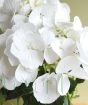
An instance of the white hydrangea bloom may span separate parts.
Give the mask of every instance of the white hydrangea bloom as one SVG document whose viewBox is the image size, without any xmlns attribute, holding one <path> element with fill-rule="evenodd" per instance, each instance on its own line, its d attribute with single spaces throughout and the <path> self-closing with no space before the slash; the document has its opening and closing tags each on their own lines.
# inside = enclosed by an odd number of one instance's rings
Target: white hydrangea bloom
<svg viewBox="0 0 88 105">
<path fill-rule="evenodd" d="M 83 29 L 82 24 L 79 17 L 75 15 L 73 23 L 70 20 L 70 10 L 69 6 L 65 3 L 61 3 L 60 0 L 0 0 L 0 28 L 3 33 L 4 34 L 0 34 L 0 89 L 3 87 L 9 90 L 13 90 L 17 87 L 24 83 L 25 83 L 27 87 L 31 82 L 35 82 L 33 84 L 33 93 L 35 97 L 40 103 L 45 104 L 50 104 L 57 100 L 60 96 L 63 96 L 67 94 L 69 90 L 71 84 L 68 78 L 73 76 L 76 78 L 84 79 L 88 80 L 88 44 L 87 46 L 88 40 L 88 27 L 84 28 Z M 45 71 L 50 72 L 43 75 L 42 75 L 37 78 L 38 74 L 38 72 L 41 72 L 40 65 Z M 51 73 L 51 69 L 55 70 L 56 74 L 55 73 Z"/>
</svg>

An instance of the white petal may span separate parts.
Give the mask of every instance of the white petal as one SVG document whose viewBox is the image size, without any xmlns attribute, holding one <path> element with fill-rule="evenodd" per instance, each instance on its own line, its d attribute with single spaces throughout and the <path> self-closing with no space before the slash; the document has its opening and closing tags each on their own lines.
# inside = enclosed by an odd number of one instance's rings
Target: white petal
<svg viewBox="0 0 88 105">
<path fill-rule="evenodd" d="M 53 101 L 58 100 L 56 99 L 60 96 L 57 91 L 57 80 L 58 76 L 56 74 L 52 73 L 53 74 L 44 74 L 44 75 L 37 78 L 33 84 L 33 91 L 34 95 L 38 102 L 39 101 L 41 103 L 45 104 L 49 104 L 55 102 Z"/>
<path fill-rule="evenodd" d="M 41 15 L 42 13 L 43 24 L 46 28 L 47 25 L 49 27 L 53 27 L 55 23 L 55 17 L 56 5 L 46 5 L 44 6 L 43 7 L 42 11 Z M 51 11 L 52 11 L 52 12 L 51 13 Z"/>
<path fill-rule="evenodd" d="M 58 4 L 59 2 L 59 0 L 44 0 L 44 3 L 47 4 Z"/>
<path fill-rule="evenodd" d="M 37 31 L 35 31 L 36 30 L 34 26 L 33 28 L 33 24 L 31 27 L 31 24 L 26 24 L 24 25 L 25 27 L 16 31 L 13 35 L 13 42 L 10 50 L 13 55 L 17 58 L 18 58 L 18 59 L 23 66 L 27 68 L 33 69 L 37 68 L 41 65 L 42 65 L 44 59 L 43 54 L 44 48 L 44 44 L 41 37 Z M 34 30 L 33 29 L 34 27 Z"/>
<path fill-rule="evenodd" d="M 6 46 L 6 42 L 7 38 L 12 32 L 11 30 L 7 30 L 5 33 L 0 35 L 0 58 L 1 58 L 4 52 L 4 50 Z"/>
<path fill-rule="evenodd" d="M 24 68 L 22 65 L 19 65 L 16 70 L 15 75 L 16 78 L 19 82 L 24 83 L 28 86 L 30 82 L 32 82 L 36 79 L 38 72 L 38 70 L 33 70 Z"/>
<path fill-rule="evenodd" d="M 59 39 L 61 38 L 56 38 L 51 44 L 52 49 L 56 52 L 56 54 L 62 58 L 69 55 L 73 53 L 75 48 L 75 43 L 72 39 L 68 38 L 64 39 L 66 38 Z"/>
<path fill-rule="evenodd" d="M 69 90 L 70 86 L 70 82 L 67 76 L 68 75 L 62 75 L 59 81 L 58 86 L 58 91 L 61 96 L 66 95 Z"/>
<path fill-rule="evenodd" d="M 44 3 L 44 0 L 29 0 L 29 2 L 31 9 L 35 9 L 33 8 L 40 6 Z"/>
<path fill-rule="evenodd" d="M 19 63 L 19 62 L 15 56 L 11 54 L 13 53 L 10 52 L 11 45 L 12 43 L 12 38 L 14 37 L 10 36 L 9 36 L 6 41 L 6 47 L 4 52 L 8 57 L 8 59 L 11 65 L 14 66 L 18 65 Z"/>
<path fill-rule="evenodd" d="M 77 57 L 73 56 L 68 56 L 64 58 L 59 62 L 59 63 L 56 68 L 56 72 L 59 73 L 67 73 L 72 76 L 82 79 L 88 79 L 88 76 L 84 69 L 81 67 L 82 63 L 81 61 L 80 63 L 80 61 Z"/>
<path fill-rule="evenodd" d="M 12 25 L 11 21 L 12 17 L 12 15 L 7 13 L 6 14 L 0 13 L 0 21 L 1 19 L 0 23 L 0 27 L 3 32 L 4 32 L 8 29 L 10 29 Z"/>
<path fill-rule="evenodd" d="M 67 34 L 67 38 L 68 37 L 74 40 L 78 41 L 79 40 L 81 35 L 81 31 L 77 31 L 72 28 L 72 29 L 69 30 Z"/>
<path fill-rule="evenodd" d="M 11 13 L 17 12 L 17 11 L 19 8 L 20 4 L 20 0 L 14 0 L 16 1 L 12 0 L 4 0 L 4 4 L 3 7 L 4 11 L 8 13 L 9 12 L 13 12 Z"/>
<path fill-rule="evenodd" d="M 30 49 L 30 48 L 38 50 L 36 49 L 41 50 L 45 49 L 44 48 L 44 44 L 42 39 L 38 32 L 36 31 L 35 27 L 30 24 L 25 24 L 24 27 L 23 27 L 15 32 L 13 35 L 13 37 L 14 35 L 13 40 L 15 44 L 18 49 L 28 49 L 26 48 Z"/>
<path fill-rule="evenodd" d="M 29 4 L 24 5 L 21 9 L 20 12 L 22 15 L 28 15 L 30 13 L 31 9 Z"/>
<path fill-rule="evenodd" d="M 58 55 L 51 49 L 53 48 L 46 48 L 44 52 L 44 57 L 47 63 L 51 64 L 55 63 L 58 59 Z"/>
<path fill-rule="evenodd" d="M 59 22 L 69 22 L 70 20 L 70 9 L 68 5 L 64 3 L 63 3 L 59 5 L 58 5 L 55 17 L 55 22 L 56 26 Z"/>
<path fill-rule="evenodd" d="M 42 8 L 41 7 L 38 7 L 34 8 L 34 9 L 31 13 L 29 17 L 29 22 L 35 25 L 36 26 L 41 26 L 42 22 L 41 14 L 42 12 L 41 13 Z"/>
<path fill-rule="evenodd" d="M 88 45 L 87 47 L 88 39 L 88 27 L 85 27 L 81 33 L 80 41 L 80 45 L 82 49 L 86 56 L 88 55 Z"/>
<path fill-rule="evenodd" d="M 46 47 L 50 45 L 55 38 L 55 35 L 53 31 L 52 30 L 52 29 L 45 27 L 39 30 L 42 38 L 44 42 L 45 46 Z"/>
<path fill-rule="evenodd" d="M 74 17 L 73 27 L 75 30 L 79 30 L 82 29 L 82 24 L 79 17 L 77 16 Z"/>
<path fill-rule="evenodd" d="M 13 16 L 12 21 L 16 24 L 21 24 L 23 22 L 27 22 L 27 17 L 23 15 L 17 14 Z"/>
<path fill-rule="evenodd" d="M 21 83 L 18 82 L 15 78 L 15 70 L 16 68 L 11 66 L 6 56 L 3 56 L 0 60 L 0 76 L 3 78 L 1 78 L 3 86 L 7 89 L 10 90 L 14 90 L 15 88 L 16 87 L 20 85 Z"/>
<path fill-rule="evenodd" d="M 6 56 L 2 56 L 2 58 L 0 60 L 0 75 L 3 76 L 3 75 L 8 78 L 11 77 L 13 77 L 15 73 L 15 69 L 17 68 L 11 66 Z"/>
<path fill-rule="evenodd" d="M 88 65 L 83 64 L 83 66 L 82 64 L 83 68 L 88 75 Z"/>
<path fill-rule="evenodd" d="M 13 90 L 17 87 L 21 85 L 21 83 L 16 80 L 15 77 L 11 78 L 7 79 L 9 78 L 3 78 L 2 82 L 4 87 L 5 88 L 9 90 Z"/>
<path fill-rule="evenodd" d="M 78 57 L 81 62 L 84 62 L 82 63 L 88 65 L 88 58 L 85 53 L 83 49 L 82 48 L 81 44 L 79 43 L 77 43 L 78 50 L 80 54 L 80 56 Z"/>
<path fill-rule="evenodd" d="M 41 64 L 42 65 L 44 59 L 43 54 L 41 51 L 31 50 L 32 49 L 27 50 L 23 51 L 25 50 L 21 51 L 18 51 L 20 50 L 16 48 L 15 45 L 12 45 L 11 50 L 12 54 L 18 58 L 20 63 L 25 67 L 27 68 L 34 69 L 38 68 Z"/>
<path fill-rule="evenodd" d="M 4 31 L 6 31 L 6 29 L 10 29 L 12 26 L 12 22 L 11 21 L 12 17 L 14 14 L 14 13 L 18 11 L 20 3 L 20 0 L 4 0 L 4 2 L 2 8 L 0 10 L 0 21 L 1 19 L 0 24 L 0 28 Z"/>
</svg>

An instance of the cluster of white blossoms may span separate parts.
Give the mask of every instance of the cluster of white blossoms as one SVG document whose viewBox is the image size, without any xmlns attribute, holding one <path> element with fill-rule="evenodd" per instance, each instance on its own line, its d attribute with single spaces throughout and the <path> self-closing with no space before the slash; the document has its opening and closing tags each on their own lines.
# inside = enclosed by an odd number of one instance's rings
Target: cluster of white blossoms
<svg viewBox="0 0 88 105">
<path fill-rule="evenodd" d="M 0 0 L 0 30 L 2 34 L 0 34 L 0 85 L 1 89 L 3 87 L 9 90 L 13 90 L 17 87 L 24 83 L 25 83 L 27 87 L 32 81 L 33 83 L 33 93 L 35 97 L 40 103 L 47 104 L 53 103 L 56 100 L 61 96 L 63 96 L 67 94 L 69 90 L 70 86 L 70 82 L 69 77 L 73 77 L 82 79 L 87 80 L 88 78 L 88 27 L 82 27 L 81 21 L 80 21 L 79 17 L 75 16 L 73 21 L 70 20 L 70 10 L 69 6 L 65 3 L 62 3 L 58 0 Z M 43 66 L 45 74 L 44 74 L 40 76 L 39 77 L 38 72 L 42 70 L 39 68 Z M 51 68 L 53 68 L 53 72 L 51 72 Z"/>
</svg>

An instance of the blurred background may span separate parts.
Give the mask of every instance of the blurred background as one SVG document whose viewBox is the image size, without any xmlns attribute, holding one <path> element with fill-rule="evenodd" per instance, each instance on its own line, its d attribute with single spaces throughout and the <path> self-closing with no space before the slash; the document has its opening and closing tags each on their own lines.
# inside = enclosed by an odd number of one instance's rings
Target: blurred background
<svg viewBox="0 0 88 105">
<path fill-rule="evenodd" d="M 88 25 L 88 0 L 61 0 L 63 1 L 69 4 L 69 5 L 71 9 L 71 17 L 72 21 L 74 16 L 79 16 L 83 24 L 83 26 Z M 85 82 L 85 83 L 78 85 L 77 90 L 77 94 L 81 96 L 73 100 L 74 105 L 75 105 L 76 102 L 76 105 L 88 105 L 88 81 Z M 17 105 L 16 102 L 16 100 L 11 100 L 13 101 L 9 101 L 4 104 L 6 105 Z M 22 105 L 22 101 L 20 101 L 20 105 Z M 82 104 L 79 104 L 80 103 Z M 83 104 L 84 103 L 86 104 Z"/>
</svg>

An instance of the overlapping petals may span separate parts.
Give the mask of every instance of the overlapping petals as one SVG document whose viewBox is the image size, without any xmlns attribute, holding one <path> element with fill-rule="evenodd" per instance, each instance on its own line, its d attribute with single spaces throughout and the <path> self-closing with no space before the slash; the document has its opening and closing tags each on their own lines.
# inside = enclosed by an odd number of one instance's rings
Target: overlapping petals
<svg viewBox="0 0 88 105">
<path fill-rule="evenodd" d="M 79 17 L 75 15 L 73 23 L 70 19 L 70 10 L 69 6 L 65 3 L 61 3 L 60 0 L 0 0 L 0 89 L 4 87 L 8 90 L 13 90 L 17 87 L 19 87 L 23 82 L 27 86 L 31 86 L 30 83 L 32 84 L 34 97 L 36 98 L 36 100 L 43 104 L 50 104 L 57 100 L 60 96 L 65 96 L 69 94 L 69 90 L 71 85 L 70 79 L 77 78 L 81 79 L 88 80 L 88 27 L 83 28 Z"/>
</svg>

